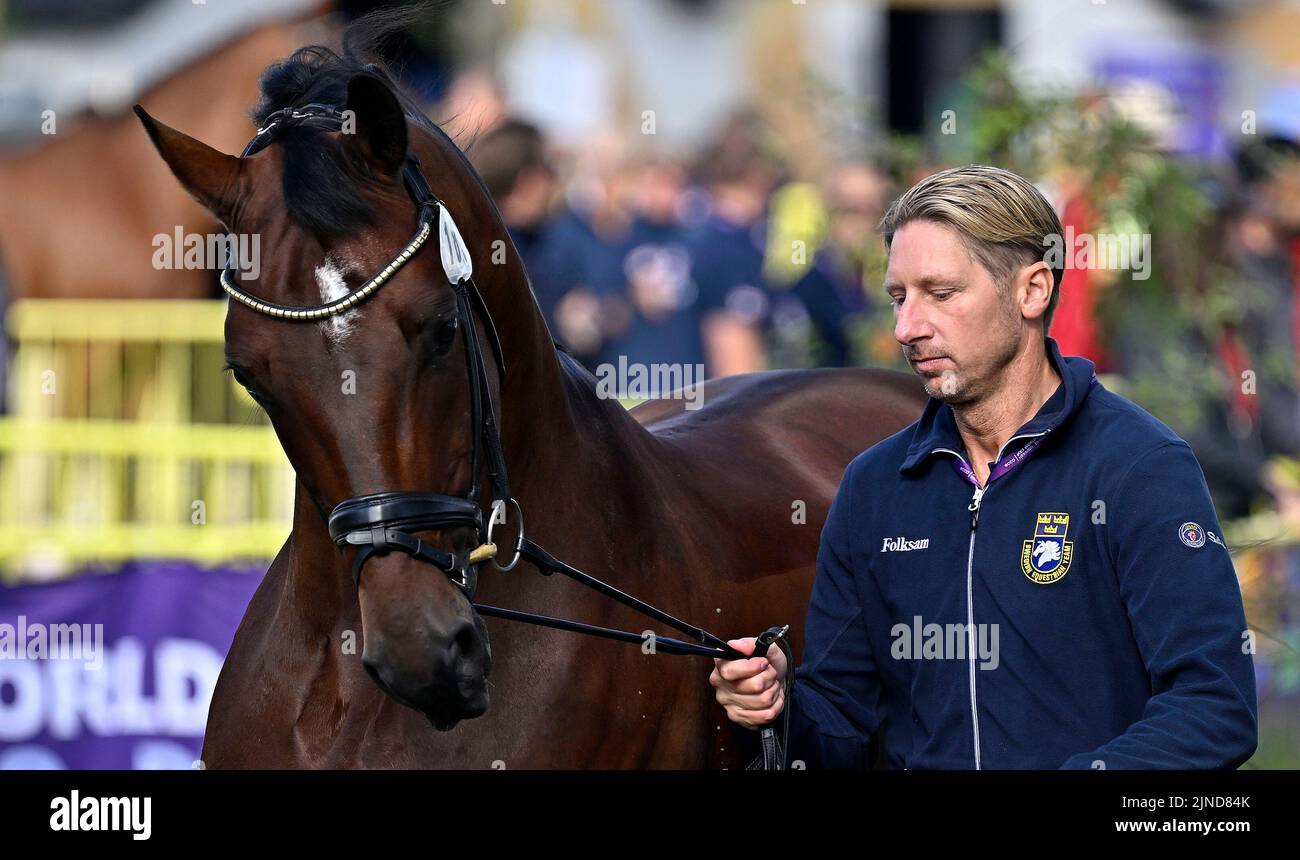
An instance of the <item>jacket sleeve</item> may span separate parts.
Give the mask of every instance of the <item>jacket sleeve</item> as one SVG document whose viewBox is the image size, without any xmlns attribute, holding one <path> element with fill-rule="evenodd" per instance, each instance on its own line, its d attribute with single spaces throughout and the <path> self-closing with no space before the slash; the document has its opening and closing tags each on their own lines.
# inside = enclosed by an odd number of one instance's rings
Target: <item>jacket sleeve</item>
<svg viewBox="0 0 1300 860">
<path fill-rule="evenodd" d="M 866 630 L 850 549 L 850 536 L 864 524 L 854 520 L 851 502 L 852 464 L 840 484 L 822 532 L 816 566 L 817 570 L 806 621 L 803 663 L 797 667 L 790 716 L 789 761 L 803 761 L 807 768 L 865 768 L 871 766 L 872 737 L 879 724 L 880 679 Z"/>
<path fill-rule="evenodd" d="M 1256 687 L 1240 588 L 1201 469 L 1186 442 L 1167 441 L 1138 459 L 1120 483 L 1107 516 L 1108 541 L 1122 599 L 1150 682 L 1151 694 L 1141 718 L 1120 735 L 1097 748 L 1068 758 L 1063 769 L 1236 768 L 1253 754 L 1257 741 Z M 1179 536 L 1189 522 L 1199 527 L 1184 540 Z"/>
</svg>

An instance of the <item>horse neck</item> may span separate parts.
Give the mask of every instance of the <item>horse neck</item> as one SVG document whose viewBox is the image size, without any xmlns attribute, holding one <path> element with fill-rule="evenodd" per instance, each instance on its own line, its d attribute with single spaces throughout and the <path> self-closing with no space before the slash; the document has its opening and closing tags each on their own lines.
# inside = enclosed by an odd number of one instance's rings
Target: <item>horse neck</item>
<svg viewBox="0 0 1300 860">
<path fill-rule="evenodd" d="M 501 217 L 464 155 L 444 133 L 419 140 L 420 155 L 425 164 L 463 177 L 459 188 L 451 189 L 447 199 L 455 198 L 453 214 L 478 261 L 493 257 L 499 239 L 505 250 L 503 263 L 476 265 L 474 275 L 500 336 L 507 372 L 498 400 L 502 445 L 513 496 L 524 510 L 529 529 L 565 528 L 583 507 L 598 504 L 607 511 L 636 505 L 633 494 L 617 492 L 620 487 L 645 485 L 664 451 L 658 440 L 638 423 L 617 400 L 598 397 L 592 377 L 558 352 L 532 290 L 523 262 Z"/>
<path fill-rule="evenodd" d="M 543 535 L 550 530 L 564 531 L 590 515 L 593 504 L 608 512 L 637 503 L 626 487 L 647 487 L 664 451 L 658 440 L 638 423 L 616 399 L 598 397 L 593 378 L 578 363 L 557 350 L 532 293 L 522 262 L 512 244 L 507 243 L 507 264 L 493 273 L 498 282 L 486 284 L 485 299 L 499 326 L 508 371 L 497 406 L 501 419 L 502 444 L 513 495 L 523 508 L 530 533 Z"/>
</svg>

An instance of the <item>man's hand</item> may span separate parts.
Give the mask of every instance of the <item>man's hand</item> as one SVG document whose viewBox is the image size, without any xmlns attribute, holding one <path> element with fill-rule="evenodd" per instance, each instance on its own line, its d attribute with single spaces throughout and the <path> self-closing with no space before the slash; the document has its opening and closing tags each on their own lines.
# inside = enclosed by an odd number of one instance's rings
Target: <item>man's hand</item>
<svg viewBox="0 0 1300 860">
<path fill-rule="evenodd" d="M 774 721 L 786 705 L 781 680 L 785 675 L 787 665 L 785 655 L 778 644 L 774 643 L 769 646 L 767 657 L 753 657 L 743 660 L 730 660 L 714 659 L 715 667 L 708 680 L 716 689 L 716 699 L 725 709 L 729 719 L 747 728 L 757 728 Z M 742 653 L 751 654 L 756 641 L 755 636 L 730 641 L 726 644 Z"/>
</svg>

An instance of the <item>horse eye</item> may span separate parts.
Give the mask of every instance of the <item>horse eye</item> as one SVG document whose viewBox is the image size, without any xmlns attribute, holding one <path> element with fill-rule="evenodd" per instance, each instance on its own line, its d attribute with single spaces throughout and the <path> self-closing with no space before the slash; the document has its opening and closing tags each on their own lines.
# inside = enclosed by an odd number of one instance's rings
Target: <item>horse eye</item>
<svg viewBox="0 0 1300 860">
<path fill-rule="evenodd" d="M 238 385 L 244 388 L 248 395 L 256 402 L 261 403 L 260 395 L 252 385 L 247 376 L 238 368 L 228 365 L 225 368 L 230 371 L 232 376 Z"/>
<path fill-rule="evenodd" d="M 446 353 L 450 348 L 453 342 L 459 323 L 458 318 L 454 317 L 441 323 L 438 328 L 435 336 L 434 347 L 434 355 L 440 356 Z"/>
</svg>

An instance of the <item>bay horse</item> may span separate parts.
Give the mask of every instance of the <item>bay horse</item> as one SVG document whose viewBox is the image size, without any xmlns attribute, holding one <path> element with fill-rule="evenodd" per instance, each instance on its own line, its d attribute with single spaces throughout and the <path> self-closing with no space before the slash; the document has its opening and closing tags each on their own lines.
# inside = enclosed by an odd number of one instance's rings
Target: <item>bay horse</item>
<svg viewBox="0 0 1300 860">
<path fill-rule="evenodd" d="M 381 66 L 368 61 L 381 28 L 350 27 L 340 52 L 312 45 L 267 70 L 255 119 L 262 130 L 240 157 L 225 154 L 138 111 L 150 139 L 184 188 L 236 233 L 259 231 L 266 256 L 256 283 L 227 282 L 226 354 L 235 377 L 265 409 L 297 474 L 292 532 L 266 573 L 237 632 L 212 697 L 202 759 L 208 768 L 736 768 L 744 765 L 733 727 L 713 698 L 707 661 L 480 615 L 472 600 L 642 632 L 647 621 L 626 607 L 560 576 L 541 576 L 524 563 L 505 573 L 481 561 L 481 521 L 496 514 L 477 487 L 510 493 L 496 561 L 503 567 L 520 530 L 570 564 L 676 614 L 736 638 L 793 621 L 795 650 L 814 575 L 820 531 L 844 468 L 854 455 L 916 419 L 926 398 L 913 376 L 871 368 L 774 371 L 717 379 L 702 385 L 702 409 L 668 398 L 631 409 L 598 394 L 595 378 L 554 344 L 496 207 L 459 148 L 400 93 Z"/>
</svg>

